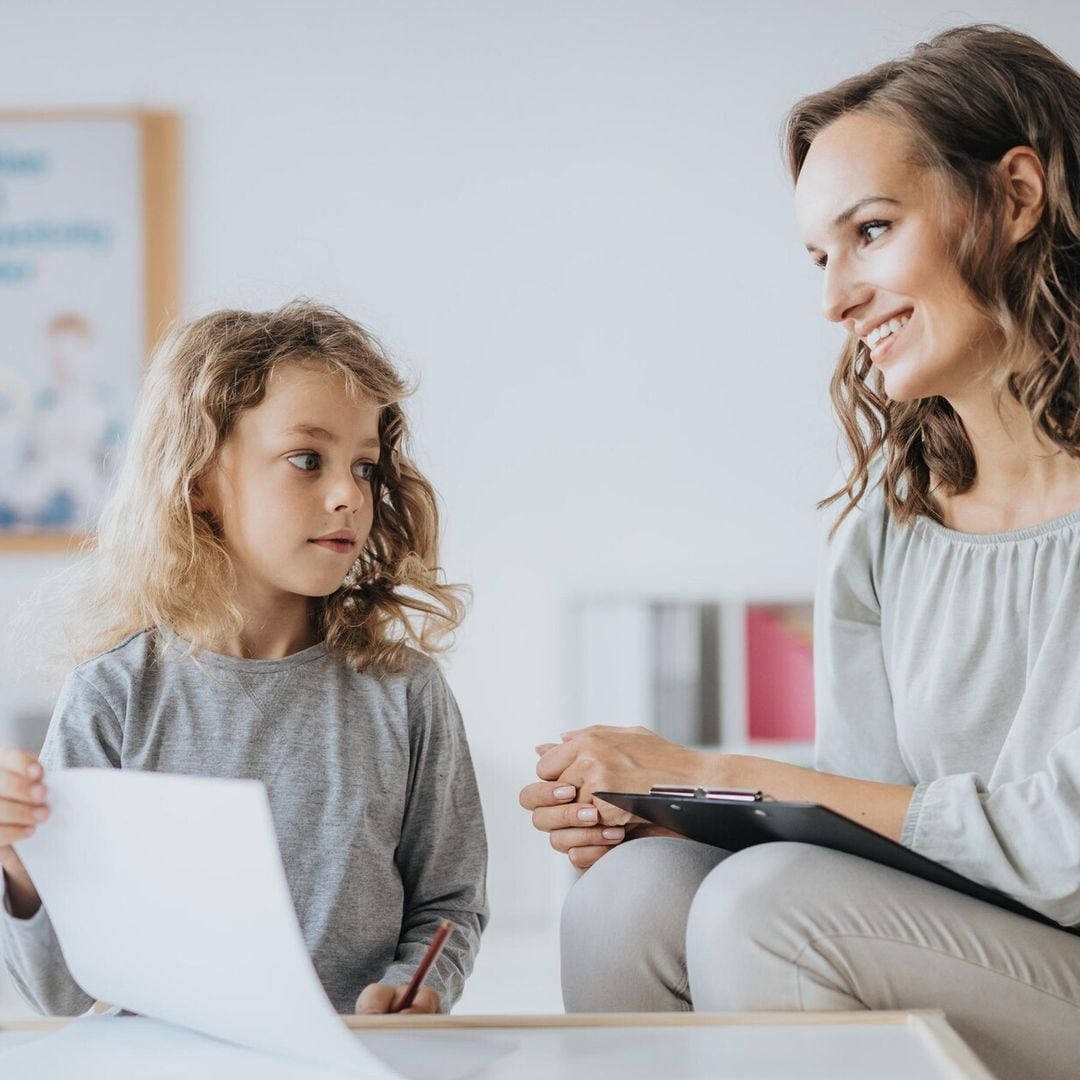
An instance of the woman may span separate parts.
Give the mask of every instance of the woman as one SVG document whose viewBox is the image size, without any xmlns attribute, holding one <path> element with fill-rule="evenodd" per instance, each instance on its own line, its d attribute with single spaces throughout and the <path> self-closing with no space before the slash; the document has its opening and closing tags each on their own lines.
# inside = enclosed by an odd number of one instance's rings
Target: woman
<svg viewBox="0 0 1080 1080">
<path fill-rule="evenodd" d="M 823 313 L 849 331 L 831 389 L 853 460 L 833 504 L 816 605 L 817 769 L 810 771 L 756 757 L 702 753 L 679 747 L 641 729 L 589 728 L 540 749 L 539 781 L 522 790 L 521 802 L 584 875 L 569 895 L 563 918 L 563 986 L 568 1009 L 834 1009 L 943 1007 L 954 1026 L 1000 1076 L 1061 1077 L 1080 1071 L 1080 938 L 872 863 L 812 846 L 776 843 L 732 854 L 669 836 L 639 836 L 643 826 L 590 799 L 593 790 L 644 790 L 661 781 L 761 789 L 778 799 L 822 803 L 1065 924 L 1080 924 L 1080 221 L 1080 75 L 1033 39 L 995 26 L 948 30 L 912 53 L 798 102 L 787 120 L 787 148 L 803 242 L 823 274 Z"/>
</svg>

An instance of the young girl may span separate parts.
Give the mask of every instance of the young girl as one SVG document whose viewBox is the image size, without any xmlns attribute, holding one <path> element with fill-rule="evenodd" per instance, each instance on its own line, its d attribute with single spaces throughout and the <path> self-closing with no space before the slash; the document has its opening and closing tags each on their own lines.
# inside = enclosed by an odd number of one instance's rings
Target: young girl
<svg viewBox="0 0 1080 1080">
<path fill-rule="evenodd" d="M 305 940 L 323 986 L 338 1011 L 392 1012 L 442 918 L 450 918 L 457 928 L 416 1000 L 415 1011 L 450 1009 L 471 969 L 486 917 L 486 846 L 476 785 L 459 712 L 438 668 L 426 655 L 462 620 L 463 603 L 437 576 L 438 524 L 434 490 L 406 455 L 405 387 L 372 336 L 334 309 L 297 302 L 267 314 L 225 310 L 196 320 L 166 341 L 147 373 L 123 475 L 100 523 L 95 549 L 82 568 L 68 620 L 78 664 L 63 688 L 39 762 L 19 750 L 0 751 L 0 862 L 4 877 L 3 952 L 14 982 L 28 1002 L 42 1012 L 74 1016 L 93 1004 L 67 971 L 48 915 L 11 845 L 47 818 L 47 770 L 78 765 L 261 779 L 267 786 L 284 865 Z"/>
<path fill-rule="evenodd" d="M 1035 40 L 1000 28 L 968 27 L 946 32 L 915 52 L 799 102 L 788 120 L 788 150 L 803 241 L 823 275 L 823 313 L 849 332 L 833 382 L 833 397 L 853 454 L 850 472 L 835 495 L 816 606 L 817 772 L 758 758 L 691 751 L 639 730 L 589 729 L 543 750 L 536 783 L 521 794 L 539 826 L 580 866 L 596 863 L 573 887 L 563 916 L 564 994 L 572 1009 L 792 1010 L 941 1008 L 996 1075 L 1029 1079 L 1077 1076 L 1080 1053 L 1080 937 L 869 862 L 804 844 L 769 844 L 734 854 L 655 835 L 610 849 L 634 822 L 610 816 L 581 828 L 595 789 L 645 790 L 659 781 L 760 789 L 779 799 L 823 803 L 916 851 L 1012 896 L 1062 925 L 1080 925 L 1080 238 L 1080 75 Z M 619 938 L 646 943 L 632 952 L 605 947 Z"/>
</svg>

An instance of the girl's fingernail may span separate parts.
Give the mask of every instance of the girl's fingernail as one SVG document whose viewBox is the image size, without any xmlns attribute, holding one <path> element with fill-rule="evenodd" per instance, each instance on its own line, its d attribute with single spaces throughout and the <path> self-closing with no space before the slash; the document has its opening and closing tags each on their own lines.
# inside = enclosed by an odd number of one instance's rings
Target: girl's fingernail
<svg viewBox="0 0 1080 1080">
<path fill-rule="evenodd" d="M 43 808 L 38 808 L 33 811 L 33 816 L 35 820 L 41 822 L 47 819 L 48 815 L 48 809 L 41 807 Z"/>
<path fill-rule="evenodd" d="M 624 835 L 624 830 L 621 828 L 605 828 L 602 832 L 603 838 L 610 840 L 621 840 Z"/>
<path fill-rule="evenodd" d="M 32 763 L 27 766 L 26 773 L 32 778 L 37 778 L 43 773 L 40 765 L 36 763 Z"/>
<path fill-rule="evenodd" d="M 31 787 L 29 793 L 31 798 L 35 800 L 40 800 L 44 798 L 45 793 L 45 789 L 43 785 L 38 784 Z"/>
<path fill-rule="evenodd" d="M 578 819 L 584 822 L 593 823 L 597 821 L 597 809 L 589 807 L 580 809 L 577 813 Z"/>
<path fill-rule="evenodd" d="M 558 799 L 568 799 L 573 797 L 576 793 L 576 789 L 572 786 L 561 786 L 554 789 L 553 796 Z"/>
</svg>

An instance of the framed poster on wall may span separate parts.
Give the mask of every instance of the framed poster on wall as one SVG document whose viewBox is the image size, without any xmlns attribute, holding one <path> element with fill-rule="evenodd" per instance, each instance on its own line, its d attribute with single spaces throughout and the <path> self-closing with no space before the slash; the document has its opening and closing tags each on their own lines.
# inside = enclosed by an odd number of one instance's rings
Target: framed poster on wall
<svg viewBox="0 0 1080 1080">
<path fill-rule="evenodd" d="M 0 551 L 67 550 L 92 524 L 122 453 L 144 360 L 179 307 L 178 198 L 179 120 L 174 114 L 133 110 L 109 111 L 0 112 Z"/>
</svg>

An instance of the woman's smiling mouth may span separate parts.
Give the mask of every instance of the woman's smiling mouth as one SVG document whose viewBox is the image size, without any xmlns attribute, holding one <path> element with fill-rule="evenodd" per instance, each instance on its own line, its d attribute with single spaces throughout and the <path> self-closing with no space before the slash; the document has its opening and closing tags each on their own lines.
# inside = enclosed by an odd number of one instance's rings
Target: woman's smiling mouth
<svg viewBox="0 0 1080 1080">
<path fill-rule="evenodd" d="M 870 353 L 870 360 L 876 364 L 892 349 L 897 339 L 901 337 L 913 314 L 913 310 L 909 310 L 882 322 L 862 338 Z"/>
</svg>

